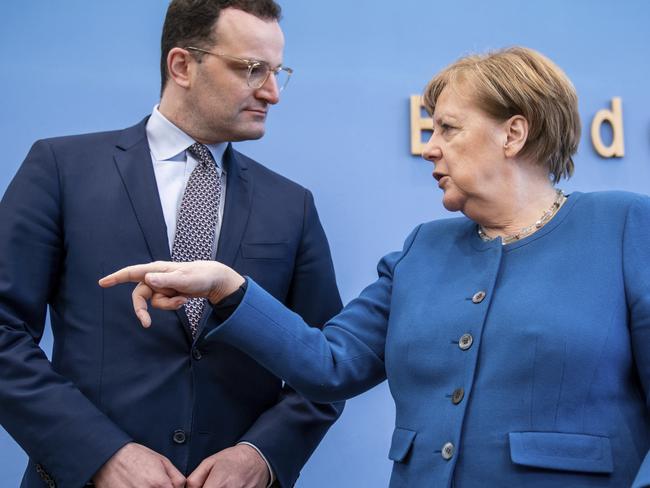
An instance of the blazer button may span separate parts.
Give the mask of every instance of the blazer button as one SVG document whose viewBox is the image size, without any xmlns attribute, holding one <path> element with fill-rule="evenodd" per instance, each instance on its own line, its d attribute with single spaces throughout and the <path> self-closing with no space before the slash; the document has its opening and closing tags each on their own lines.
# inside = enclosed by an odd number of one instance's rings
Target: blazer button
<svg viewBox="0 0 650 488">
<path fill-rule="evenodd" d="M 486 292 L 481 290 L 475 293 L 472 298 L 472 302 L 475 304 L 481 303 L 485 298 L 486 296 Z"/>
<path fill-rule="evenodd" d="M 191 352 L 193 358 L 197 361 L 201 360 L 202 358 L 202 354 L 198 348 L 193 348 Z"/>
<path fill-rule="evenodd" d="M 172 438 L 174 443 L 179 444 L 183 444 L 186 442 L 187 438 L 186 433 L 182 430 L 179 429 L 174 431 L 173 436 Z"/>
<path fill-rule="evenodd" d="M 471 334 L 467 333 L 463 334 L 459 340 L 459 348 L 464 351 L 469 349 L 472 346 L 473 342 L 473 338 Z"/>
<path fill-rule="evenodd" d="M 452 395 L 452 402 L 455 406 L 461 403 L 464 397 L 464 389 L 462 388 L 459 388 L 455 389 Z"/>
<path fill-rule="evenodd" d="M 448 460 L 449 460 L 453 457 L 455 448 L 454 449 L 454 445 L 450 442 L 446 442 L 448 443 L 445 443 L 442 449 L 441 455 L 443 459 Z"/>
</svg>

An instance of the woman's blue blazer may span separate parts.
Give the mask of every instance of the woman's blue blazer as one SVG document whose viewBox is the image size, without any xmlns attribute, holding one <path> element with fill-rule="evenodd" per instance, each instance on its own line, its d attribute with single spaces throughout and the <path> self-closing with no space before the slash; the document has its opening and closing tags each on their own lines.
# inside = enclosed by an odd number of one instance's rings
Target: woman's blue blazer
<svg viewBox="0 0 650 488">
<path fill-rule="evenodd" d="M 396 417 L 389 457 L 395 462 L 390 487 L 605 487 L 650 486 L 648 394 L 650 390 L 650 198 L 626 192 L 573 194 L 548 225 L 525 239 L 503 246 L 499 240 L 483 242 L 474 223 L 464 217 L 421 224 L 408 237 L 402 251 L 386 255 L 378 265 L 378 278 L 321 331 L 309 327 L 249 279 L 245 298 L 227 321 L 214 327 L 205 340 L 224 341 L 243 350 L 311 400 L 329 402 L 352 397 L 387 379 L 396 405 Z"/>
</svg>

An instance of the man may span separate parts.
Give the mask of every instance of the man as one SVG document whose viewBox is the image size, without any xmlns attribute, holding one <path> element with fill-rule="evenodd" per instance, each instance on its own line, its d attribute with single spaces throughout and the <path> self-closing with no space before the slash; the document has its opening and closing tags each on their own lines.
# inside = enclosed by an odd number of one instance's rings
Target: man
<svg viewBox="0 0 650 488">
<path fill-rule="evenodd" d="M 271 0 L 173 0 L 169 7 L 162 36 L 162 97 L 151 116 L 133 127 L 119 131 L 37 141 L 4 196 L 0 208 L 0 421 L 30 456 L 22 487 L 52 486 L 78 488 L 89 482 L 98 487 L 264 487 L 274 481 L 281 486 L 293 486 L 301 468 L 343 407 L 308 403 L 252 360 L 232 348 L 205 338 L 204 321 L 210 310 L 205 301 L 191 302 L 178 312 L 152 313 L 156 327 L 138 334 L 128 287 L 101 291 L 96 279 L 125 265 L 154 260 L 217 259 L 254 278 L 313 325 L 320 325 L 341 308 L 329 250 L 310 192 L 235 151 L 228 142 L 262 138 L 268 108 L 278 102 L 283 80 L 291 71 L 281 68 L 284 39 L 278 23 L 280 8 Z M 49 304 L 54 338 L 53 358 L 51 364 L 38 346 Z"/>
</svg>

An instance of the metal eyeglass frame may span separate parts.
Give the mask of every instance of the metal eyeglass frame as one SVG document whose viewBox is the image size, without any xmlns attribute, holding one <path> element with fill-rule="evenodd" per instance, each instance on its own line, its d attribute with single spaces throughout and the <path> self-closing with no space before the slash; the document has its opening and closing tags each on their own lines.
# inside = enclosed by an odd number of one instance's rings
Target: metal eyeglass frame
<svg viewBox="0 0 650 488">
<path fill-rule="evenodd" d="M 256 90 L 262 87 L 266 83 L 272 71 L 276 76 L 282 71 L 286 73 L 286 79 L 282 85 L 283 86 L 278 85 L 278 90 L 283 91 L 290 79 L 293 73 L 293 69 L 281 65 L 273 69 L 268 63 L 263 61 L 238 57 L 222 53 L 213 52 L 192 46 L 187 46 L 186 50 L 198 52 L 215 56 L 246 64 L 248 69 L 247 76 L 247 83 L 249 87 Z M 259 83 L 251 84 L 253 69 L 263 67 L 266 69 L 266 73 Z"/>
</svg>

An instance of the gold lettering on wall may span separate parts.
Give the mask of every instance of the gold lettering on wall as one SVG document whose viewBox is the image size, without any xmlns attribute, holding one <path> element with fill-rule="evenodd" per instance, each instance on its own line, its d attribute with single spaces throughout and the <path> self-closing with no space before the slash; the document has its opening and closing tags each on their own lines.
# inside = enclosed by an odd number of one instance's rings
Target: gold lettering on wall
<svg viewBox="0 0 650 488">
<path fill-rule="evenodd" d="M 424 147 L 422 140 L 422 131 L 427 130 L 431 131 L 433 128 L 433 120 L 429 117 L 423 117 L 422 112 L 423 104 L 421 95 L 411 95 L 410 100 L 411 140 L 411 154 L 419 156 L 422 154 Z"/>
<path fill-rule="evenodd" d="M 597 112 L 591 124 L 591 135 L 592 143 L 596 151 L 603 158 L 624 157 L 624 139 L 622 109 L 622 101 L 620 97 L 614 97 L 611 103 L 612 109 L 603 109 Z M 601 137 L 601 127 L 604 122 L 608 122 L 611 126 L 612 130 L 612 141 L 609 146 L 605 146 Z"/>
</svg>

